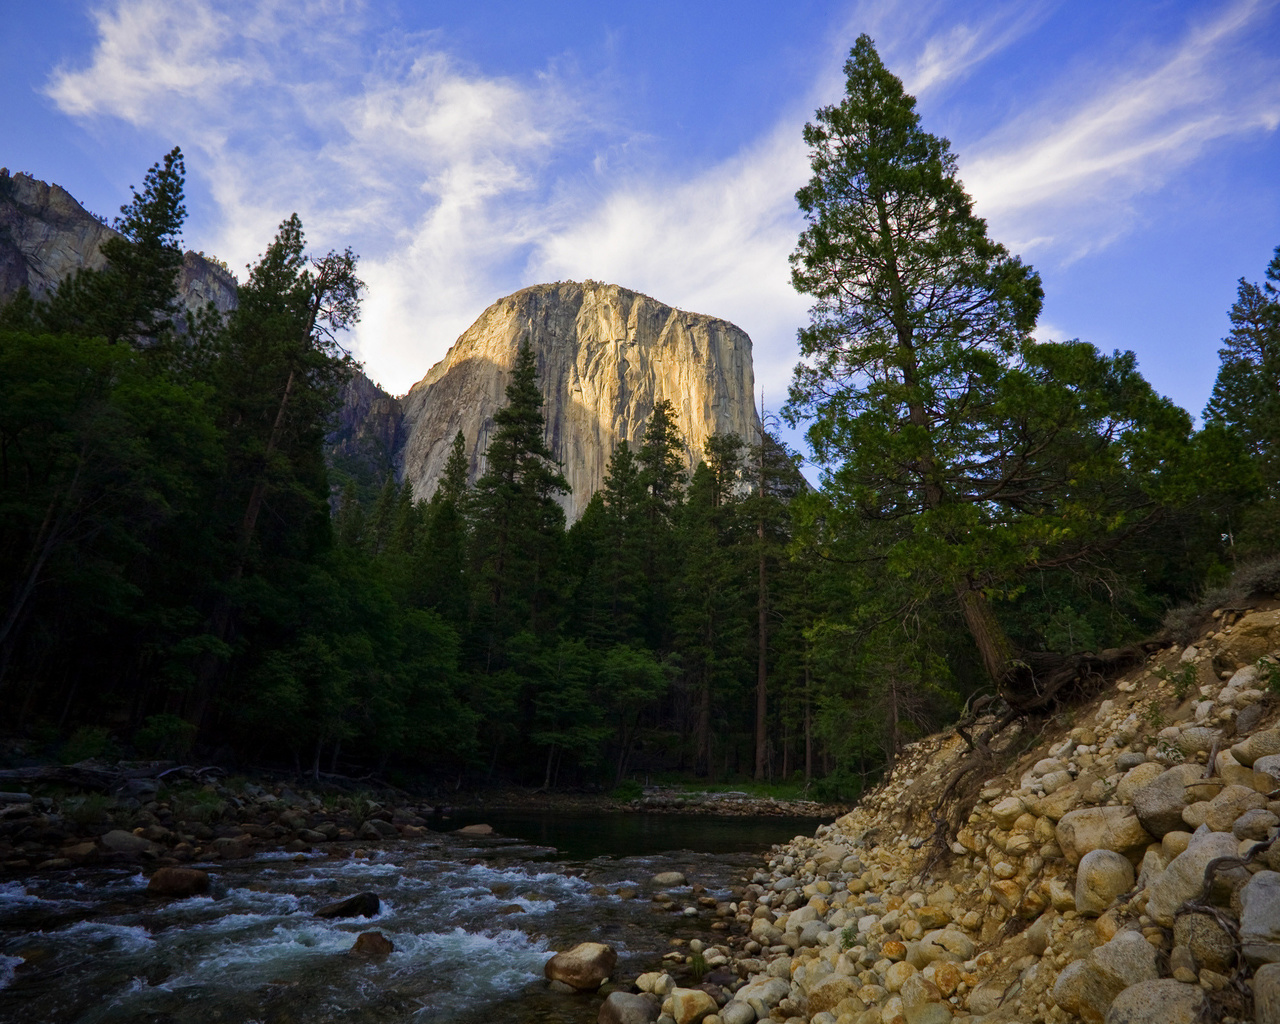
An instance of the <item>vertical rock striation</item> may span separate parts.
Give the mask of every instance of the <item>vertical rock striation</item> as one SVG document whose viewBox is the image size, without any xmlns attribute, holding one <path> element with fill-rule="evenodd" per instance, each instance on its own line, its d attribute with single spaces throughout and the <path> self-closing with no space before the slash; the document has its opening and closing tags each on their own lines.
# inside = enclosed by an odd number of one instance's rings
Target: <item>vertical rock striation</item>
<svg viewBox="0 0 1280 1024">
<path fill-rule="evenodd" d="M 462 430 L 470 457 L 472 482 L 483 472 L 483 456 L 492 432 L 493 415 L 505 402 L 504 392 L 520 343 L 527 338 L 537 358 L 549 443 L 574 491 L 564 501 L 569 520 L 575 520 L 603 481 L 609 458 L 619 440 L 638 442 L 655 403 L 666 398 L 674 406 L 689 468 L 696 465 L 711 434 L 733 432 L 750 441 L 758 428 L 750 338 L 736 326 L 717 318 L 681 311 L 619 286 L 589 281 L 536 285 L 493 303 L 402 401 L 405 444 L 398 461 L 403 477 L 412 481 L 416 497 L 429 497 L 441 476 L 456 432 Z"/>
</svg>

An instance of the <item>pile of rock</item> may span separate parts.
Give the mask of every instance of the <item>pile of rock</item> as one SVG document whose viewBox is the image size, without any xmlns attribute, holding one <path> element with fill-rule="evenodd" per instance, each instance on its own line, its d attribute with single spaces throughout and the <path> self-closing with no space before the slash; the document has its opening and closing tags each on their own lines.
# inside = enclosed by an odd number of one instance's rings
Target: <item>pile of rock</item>
<svg viewBox="0 0 1280 1024">
<path fill-rule="evenodd" d="M 702 1024 L 749 1024 L 756 1019 L 818 1024 L 941 1024 L 953 1020 L 1177 1024 L 1207 1019 L 1280 1023 L 1280 841 L 1280 734 L 1271 687 L 1280 687 L 1280 612 L 1272 608 L 1248 613 L 1191 648 L 1162 650 L 1046 738 L 1034 743 L 1012 726 L 994 743 L 1013 767 L 983 784 L 967 822 L 943 858 L 932 841 L 939 788 L 967 747 L 956 735 L 932 737 L 909 750 L 885 784 L 834 824 L 782 847 L 739 893 L 730 941 L 743 983 Z M 659 1020 L 678 1020 L 674 1004 Z"/>
</svg>

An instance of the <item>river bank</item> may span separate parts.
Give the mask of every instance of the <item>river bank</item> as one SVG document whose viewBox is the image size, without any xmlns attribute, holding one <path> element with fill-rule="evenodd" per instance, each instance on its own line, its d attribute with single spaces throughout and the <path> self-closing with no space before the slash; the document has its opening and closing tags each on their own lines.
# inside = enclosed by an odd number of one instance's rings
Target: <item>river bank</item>
<svg viewBox="0 0 1280 1024">
<path fill-rule="evenodd" d="M 485 815 L 538 813 L 564 815 L 633 814 L 677 814 L 747 818 L 778 817 L 835 819 L 846 807 L 736 793 L 696 793 L 652 788 L 635 800 L 619 801 L 602 794 L 551 793 L 512 789 L 463 793 L 446 805 L 389 789 L 343 786 L 310 788 L 291 781 L 228 779 L 171 766 L 130 765 L 115 769 L 124 776 L 111 793 L 76 792 L 61 784 L 32 785 L 29 792 L 0 793 L 0 872 L 9 877 L 50 870 L 137 863 L 158 867 L 202 860 L 235 861 L 269 850 L 305 855 L 317 850 L 338 854 L 347 849 L 465 827 L 483 830 Z M 106 770 L 82 765 L 81 772 Z"/>
</svg>

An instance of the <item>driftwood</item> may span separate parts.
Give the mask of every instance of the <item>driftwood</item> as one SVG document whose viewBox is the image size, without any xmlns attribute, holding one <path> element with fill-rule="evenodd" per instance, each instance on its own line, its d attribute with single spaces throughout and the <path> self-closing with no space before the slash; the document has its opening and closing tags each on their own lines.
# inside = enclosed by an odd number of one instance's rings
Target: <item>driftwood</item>
<svg viewBox="0 0 1280 1024">
<path fill-rule="evenodd" d="M 168 761 L 125 767 L 110 768 L 87 762 L 70 765 L 53 765 L 11 769 L 0 769 L 0 782 L 54 783 L 103 792 L 110 792 L 121 787 L 131 780 L 144 779 L 158 780 L 172 776 L 200 779 L 212 774 L 222 774 L 222 770 L 216 767 L 195 768 Z"/>
</svg>

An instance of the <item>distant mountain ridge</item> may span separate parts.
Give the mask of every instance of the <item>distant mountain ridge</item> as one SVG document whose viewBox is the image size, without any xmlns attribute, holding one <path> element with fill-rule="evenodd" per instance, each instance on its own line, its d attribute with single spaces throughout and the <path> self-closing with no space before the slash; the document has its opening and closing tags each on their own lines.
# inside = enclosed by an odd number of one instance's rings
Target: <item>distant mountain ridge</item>
<svg viewBox="0 0 1280 1024">
<path fill-rule="evenodd" d="M 25 286 L 37 300 L 56 288 L 61 280 L 80 268 L 100 269 L 106 264 L 101 252 L 102 243 L 120 234 L 89 212 L 59 185 L 46 183 L 24 173 L 11 174 L 7 168 L 0 168 L 0 306 Z M 223 314 L 236 307 L 237 281 L 227 269 L 196 251 L 185 252 L 178 292 L 184 307 L 190 311 L 202 308 L 210 301 Z"/>
</svg>

